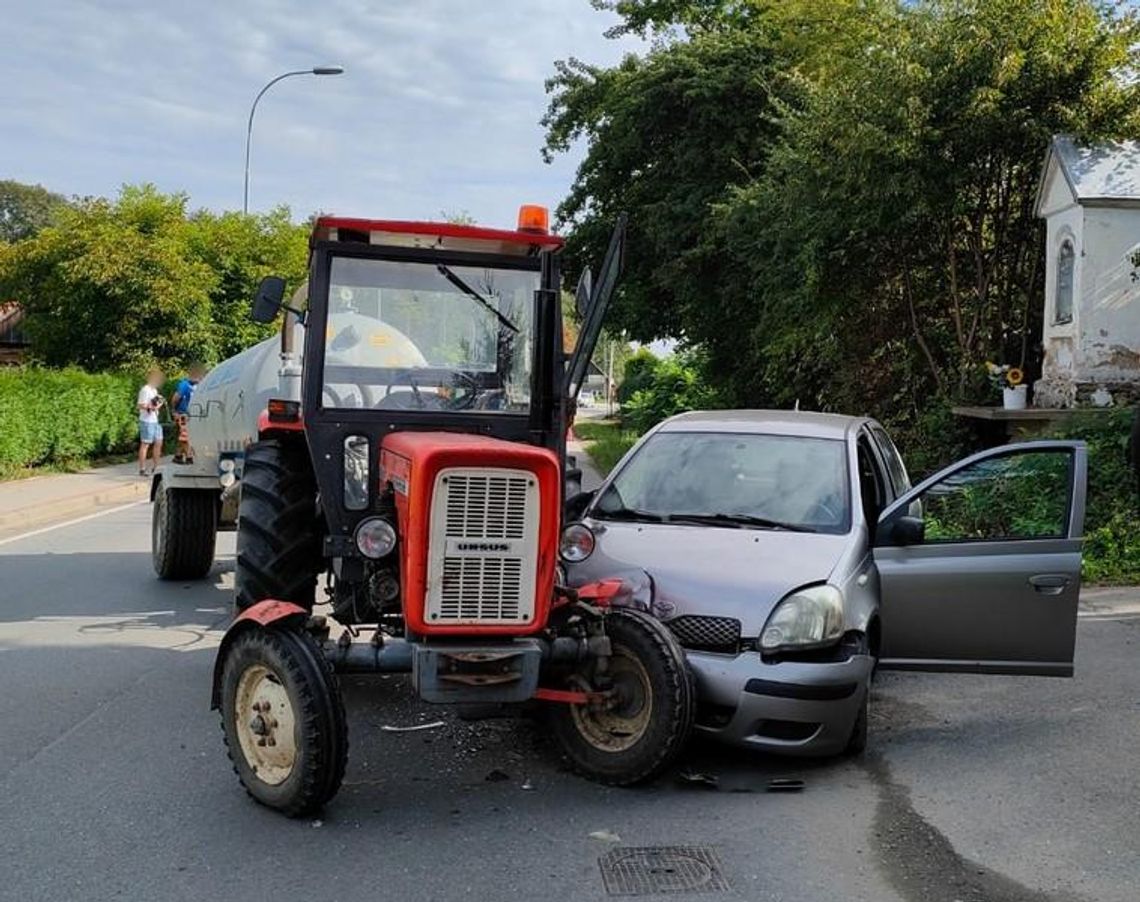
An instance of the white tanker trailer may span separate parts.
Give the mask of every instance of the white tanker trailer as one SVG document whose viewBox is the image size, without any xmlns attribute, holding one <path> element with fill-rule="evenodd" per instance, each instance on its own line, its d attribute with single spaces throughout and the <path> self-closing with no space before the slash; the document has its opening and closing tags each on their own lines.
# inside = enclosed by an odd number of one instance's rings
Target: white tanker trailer
<svg viewBox="0 0 1140 902">
<path fill-rule="evenodd" d="M 150 496 L 154 504 L 152 545 L 157 567 L 174 578 L 196 578 L 205 575 L 213 561 L 216 530 L 232 530 L 236 522 L 245 448 L 258 439 L 259 423 L 271 398 L 299 401 L 303 352 L 305 326 L 294 321 L 291 342 L 284 342 L 288 329 L 220 363 L 197 384 L 187 414 L 191 453 L 188 463 L 168 463 L 157 471 L 152 481 Z M 326 332 L 326 361 L 347 366 L 426 367 L 428 362 L 413 342 L 393 326 L 348 310 L 329 313 Z M 392 385 L 385 389 L 348 384 L 326 386 L 326 393 L 337 407 L 402 407 L 413 397 L 418 407 L 437 395 L 434 389 L 421 385 Z M 199 538 L 191 548 L 173 549 L 163 539 L 167 527 Z M 176 554 L 179 560 L 162 560 Z M 195 490 L 170 492 L 164 489 Z"/>
</svg>

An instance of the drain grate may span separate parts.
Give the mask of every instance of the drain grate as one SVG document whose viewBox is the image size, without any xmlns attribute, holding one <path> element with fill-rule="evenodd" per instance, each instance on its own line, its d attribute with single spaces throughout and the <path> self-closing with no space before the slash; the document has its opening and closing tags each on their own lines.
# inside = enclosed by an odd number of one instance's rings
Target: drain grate
<svg viewBox="0 0 1140 902">
<path fill-rule="evenodd" d="M 598 860 L 606 892 L 610 895 L 644 895 L 666 893 L 727 891 L 729 887 L 715 852 L 708 847 L 675 846 L 671 847 L 638 847 L 614 849 Z"/>
</svg>

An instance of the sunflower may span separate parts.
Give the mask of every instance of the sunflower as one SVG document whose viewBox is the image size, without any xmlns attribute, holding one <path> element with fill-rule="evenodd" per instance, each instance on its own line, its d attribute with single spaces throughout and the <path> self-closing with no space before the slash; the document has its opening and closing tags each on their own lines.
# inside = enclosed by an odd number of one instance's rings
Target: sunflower
<svg viewBox="0 0 1140 902">
<path fill-rule="evenodd" d="M 1019 385 L 1023 382 L 1024 376 L 1023 372 L 1020 368 L 1012 367 L 1006 374 L 1006 379 L 1011 387 L 1015 387 Z"/>
</svg>

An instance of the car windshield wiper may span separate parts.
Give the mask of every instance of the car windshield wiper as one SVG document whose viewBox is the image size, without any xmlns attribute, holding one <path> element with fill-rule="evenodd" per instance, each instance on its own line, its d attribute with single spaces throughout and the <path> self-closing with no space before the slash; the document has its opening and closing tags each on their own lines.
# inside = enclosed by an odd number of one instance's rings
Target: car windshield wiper
<svg viewBox="0 0 1140 902">
<path fill-rule="evenodd" d="M 480 304 L 497 318 L 501 325 L 515 333 L 519 333 L 520 329 L 504 315 L 486 298 L 480 294 L 446 266 L 442 264 L 437 264 L 437 270 L 453 285 Z"/>
<path fill-rule="evenodd" d="M 693 512 L 691 513 L 677 513 L 666 515 L 664 519 L 667 522 L 688 522 L 704 524 L 770 529 L 809 533 L 818 531 L 811 527 L 799 524 L 790 523 L 742 513 L 731 513 L 717 512 L 713 513 Z"/>
<path fill-rule="evenodd" d="M 595 509 L 592 514 L 600 519 L 625 520 L 639 522 L 650 522 L 659 523 L 666 522 L 669 518 L 668 516 L 647 511 L 622 506 L 611 510 L 607 509 Z"/>
</svg>

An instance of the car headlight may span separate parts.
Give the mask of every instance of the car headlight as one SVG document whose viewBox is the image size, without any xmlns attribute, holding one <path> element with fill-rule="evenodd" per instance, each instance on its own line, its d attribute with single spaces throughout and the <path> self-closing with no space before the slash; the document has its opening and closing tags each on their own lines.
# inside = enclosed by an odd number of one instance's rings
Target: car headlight
<svg viewBox="0 0 1140 902">
<path fill-rule="evenodd" d="M 382 518 L 375 517 L 363 520 L 355 530 L 355 543 L 361 554 L 370 559 L 379 559 L 391 553 L 397 543 L 397 536 L 394 528 L 388 521 Z"/>
<path fill-rule="evenodd" d="M 762 651 L 769 652 L 790 648 L 800 648 L 825 646 L 838 640 L 842 636 L 844 629 L 843 595 L 839 589 L 831 585 L 818 585 L 797 590 L 785 597 L 772 612 L 761 634 L 760 645 Z"/>
<path fill-rule="evenodd" d="M 578 563 L 587 559 L 595 548 L 595 538 L 593 532 L 585 525 L 581 523 L 572 523 L 563 530 L 560 545 L 560 555 L 567 563 Z"/>
</svg>

